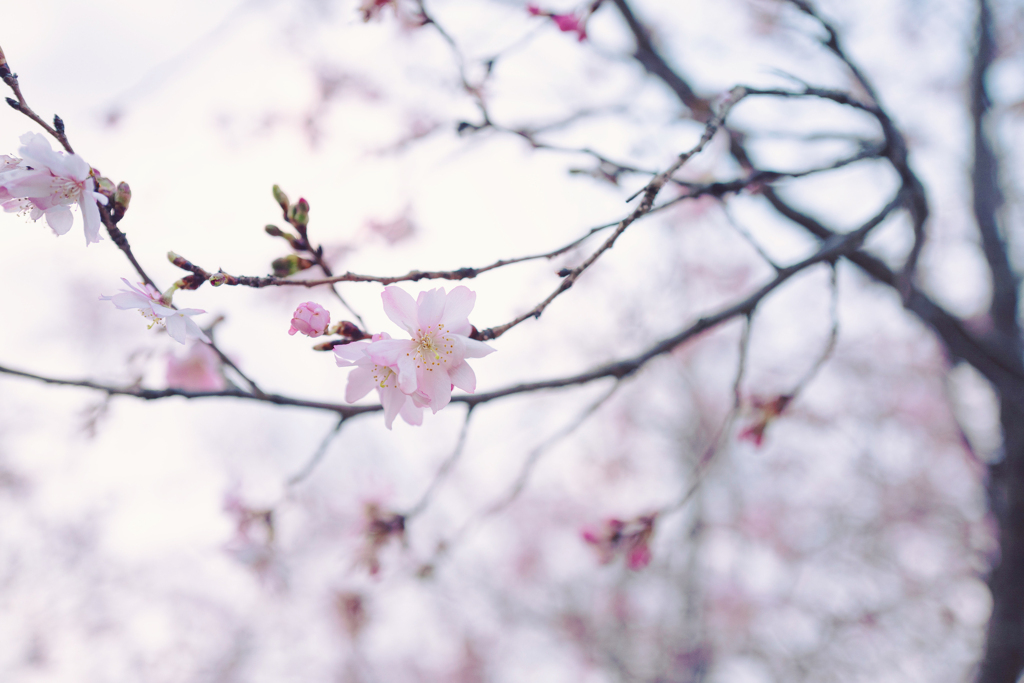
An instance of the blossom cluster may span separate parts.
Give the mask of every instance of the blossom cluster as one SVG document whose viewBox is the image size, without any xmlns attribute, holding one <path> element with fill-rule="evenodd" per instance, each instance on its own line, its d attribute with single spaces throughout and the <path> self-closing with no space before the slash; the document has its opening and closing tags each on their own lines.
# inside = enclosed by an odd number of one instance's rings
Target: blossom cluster
<svg viewBox="0 0 1024 683">
<path fill-rule="evenodd" d="M 21 136 L 20 158 L 4 155 L 0 157 L 0 203 L 6 212 L 26 212 L 33 221 L 45 216 L 48 225 L 58 235 L 63 235 L 71 229 L 73 222 L 71 206 L 77 204 L 81 212 L 87 244 L 98 242 L 101 220 L 97 203 L 107 205 L 107 197 L 97 192 L 90 165 L 77 155 L 54 151 L 46 137 L 38 133 L 28 132 Z"/>
<path fill-rule="evenodd" d="M 389 430 L 398 414 L 410 425 L 422 424 L 424 408 L 428 407 L 435 413 L 449 404 L 454 387 L 471 393 L 475 391 L 476 376 L 466 359 L 482 357 L 494 351 L 488 344 L 469 338 L 472 328 L 467 318 L 475 304 L 476 294 L 464 286 L 455 287 L 448 293 L 442 288 L 421 292 L 416 300 L 402 289 L 390 285 L 382 294 L 385 314 L 409 334 L 410 339 L 394 339 L 386 333 L 375 334 L 370 340 L 362 340 L 335 347 L 336 363 L 342 367 L 353 367 L 346 389 L 346 400 L 352 403 L 376 388 L 385 414 L 385 423 Z"/>
</svg>

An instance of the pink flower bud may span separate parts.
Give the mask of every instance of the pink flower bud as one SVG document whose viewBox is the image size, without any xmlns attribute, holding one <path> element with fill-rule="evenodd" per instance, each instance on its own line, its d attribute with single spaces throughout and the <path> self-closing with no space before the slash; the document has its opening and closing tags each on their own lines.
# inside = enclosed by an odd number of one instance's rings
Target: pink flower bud
<svg viewBox="0 0 1024 683">
<path fill-rule="evenodd" d="M 330 313 L 316 302 L 306 302 L 299 305 L 293 314 L 289 334 L 293 335 L 298 332 L 313 338 L 323 335 L 326 331 L 330 323 Z"/>
</svg>

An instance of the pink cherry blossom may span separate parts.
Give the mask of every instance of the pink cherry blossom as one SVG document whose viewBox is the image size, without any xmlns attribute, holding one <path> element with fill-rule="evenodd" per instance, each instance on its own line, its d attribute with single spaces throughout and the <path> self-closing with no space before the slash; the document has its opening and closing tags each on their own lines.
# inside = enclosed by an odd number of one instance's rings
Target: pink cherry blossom
<svg viewBox="0 0 1024 683">
<path fill-rule="evenodd" d="M 193 343 L 184 356 L 171 355 L 168 359 L 166 374 L 167 387 L 189 391 L 220 391 L 226 387 L 226 382 L 221 370 L 221 362 L 219 356 L 209 345 L 200 343 Z"/>
<path fill-rule="evenodd" d="M 395 369 L 375 363 L 366 353 L 372 342 L 392 339 L 387 333 L 380 333 L 367 340 L 336 346 L 334 350 L 337 365 L 341 367 L 356 367 L 349 374 L 345 400 L 351 403 L 363 398 L 371 389 L 376 389 L 385 414 L 385 426 L 391 430 L 395 416 L 401 415 L 406 423 L 416 426 L 423 424 L 423 407 L 416 405 L 411 397 L 402 392 L 398 385 L 398 376 Z"/>
<path fill-rule="evenodd" d="M 330 315 L 328 311 L 318 304 L 310 301 L 300 304 L 293 313 L 289 335 L 293 335 L 298 332 L 313 338 L 323 335 L 330 324 Z"/>
<path fill-rule="evenodd" d="M 169 335 L 183 345 L 187 339 L 197 339 L 210 344 L 209 339 L 190 317 L 206 312 L 200 309 L 173 309 L 166 305 L 160 293 L 150 285 L 138 282 L 138 287 L 131 285 L 125 278 L 121 279 L 129 289 L 122 289 L 118 294 L 100 297 L 101 300 L 109 300 L 120 310 L 138 309 L 144 317 L 152 321 L 150 327 L 154 324 L 159 323 L 165 326 Z"/>
<path fill-rule="evenodd" d="M 91 167 L 78 155 L 54 151 L 46 137 L 37 133 L 30 132 L 21 136 L 20 163 L 11 163 L 12 157 L 4 157 L 0 172 L 0 200 L 6 212 L 27 211 L 33 221 L 45 215 L 48 225 L 58 236 L 67 233 L 74 224 L 70 206 L 77 203 L 81 211 L 87 244 L 98 242 L 101 223 L 97 202 L 107 204 L 107 198 L 96 192 Z"/>
<path fill-rule="evenodd" d="M 574 13 L 568 14 L 559 14 L 540 9 L 537 5 L 529 4 L 526 10 L 533 16 L 542 16 L 549 17 L 562 32 L 577 32 L 579 42 L 583 41 L 587 38 L 586 29 L 586 19 L 589 13 L 584 13 L 581 17 Z"/>
<path fill-rule="evenodd" d="M 494 351 L 487 344 L 468 338 L 472 328 L 467 318 L 475 303 L 476 294 L 464 286 L 455 287 L 448 293 L 442 288 L 421 292 L 415 301 L 402 289 L 390 285 L 382 294 L 385 313 L 411 336 L 410 340 L 382 339 L 371 343 L 365 352 L 375 364 L 397 371 L 397 386 L 402 392 L 411 396 L 416 405 L 429 406 L 434 414 L 450 402 L 452 388 L 457 387 L 471 393 L 475 391 L 476 378 L 466 359 L 482 357 Z"/>
<path fill-rule="evenodd" d="M 758 415 L 755 421 L 739 432 L 737 439 L 751 441 L 755 446 L 759 447 L 763 445 L 766 430 L 769 425 L 784 412 L 793 397 L 788 395 L 780 395 L 771 400 L 767 400 L 756 397 L 752 398 L 752 406 Z"/>
</svg>

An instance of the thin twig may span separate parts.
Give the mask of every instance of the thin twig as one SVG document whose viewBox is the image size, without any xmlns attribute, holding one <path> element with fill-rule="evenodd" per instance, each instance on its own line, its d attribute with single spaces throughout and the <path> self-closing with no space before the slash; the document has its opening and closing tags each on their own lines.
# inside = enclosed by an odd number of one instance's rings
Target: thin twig
<svg viewBox="0 0 1024 683">
<path fill-rule="evenodd" d="M 304 466 L 287 480 L 286 485 L 292 487 L 300 483 L 304 480 L 311 474 L 324 458 L 330 445 L 339 433 L 347 417 L 343 416 L 338 419 L 334 427 L 327 433 L 316 450 Z"/>
<path fill-rule="evenodd" d="M 467 405 L 467 409 L 464 419 L 454 450 L 444 461 L 431 481 L 423 495 L 408 511 L 401 514 L 407 522 L 424 511 L 435 493 L 438 487 L 448 475 L 454 466 L 462 456 L 467 438 L 471 418 L 475 405 Z"/>
<path fill-rule="evenodd" d="M 636 356 L 606 364 L 586 372 L 556 379 L 520 384 L 490 392 L 452 397 L 451 402 L 474 405 L 517 394 L 580 385 L 611 377 L 619 379 L 632 375 L 654 358 L 669 352 L 690 339 L 728 320 L 752 312 L 763 299 L 793 276 L 820 262 L 831 262 L 857 251 L 870 231 L 883 222 L 903 201 L 901 192 L 874 217 L 854 231 L 843 235 L 836 235 L 826 241 L 816 253 L 795 264 L 781 269 L 774 278 L 742 300 L 699 319 L 676 334 L 654 344 Z M 134 387 L 118 387 L 87 381 L 52 378 L 16 370 L 0 366 L 0 374 L 10 374 L 49 383 L 83 387 L 118 395 L 126 395 L 149 400 L 178 396 L 192 398 L 230 397 L 282 405 L 294 405 L 334 412 L 346 417 L 382 410 L 381 406 L 352 406 L 299 399 L 272 394 L 261 395 L 235 390 L 212 392 L 193 392 L 176 389 L 151 390 Z"/>
<path fill-rule="evenodd" d="M 59 142 L 69 154 L 75 154 L 63 129 L 64 123 L 58 116 L 54 117 L 55 126 L 50 125 L 31 109 L 21 90 L 17 74 L 12 72 L 1 47 L 0 50 L 0 76 L 4 83 L 9 86 L 17 99 L 7 98 L 7 102 L 12 108 L 28 117 L 40 126 Z"/>
<path fill-rule="evenodd" d="M 797 383 L 788 395 L 793 399 L 798 395 L 817 374 L 825 363 L 831 356 L 835 349 L 838 340 L 839 330 L 839 319 L 838 304 L 839 298 L 837 268 L 834 262 L 831 269 L 830 288 L 830 309 L 831 327 L 828 340 L 824 349 L 812 366 Z"/>
<path fill-rule="evenodd" d="M 521 467 L 514 483 L 503 497 L 487 507 L 478 514 L 466 521 L 450 538 L 439 545 L 437 553 L 428 564 L 433 567 L 444 554 L 450 553 L 453 547 L 462 541 L 471 530 L 487 518 L 496 515 L 514 502 L 525 489 L 541 457 L 552 447 L 572 434 L 612 396 L 622 384 L 620 379 L 594 402 L 589 405 L 571 421 L 531 450 Z"/>
</svg>

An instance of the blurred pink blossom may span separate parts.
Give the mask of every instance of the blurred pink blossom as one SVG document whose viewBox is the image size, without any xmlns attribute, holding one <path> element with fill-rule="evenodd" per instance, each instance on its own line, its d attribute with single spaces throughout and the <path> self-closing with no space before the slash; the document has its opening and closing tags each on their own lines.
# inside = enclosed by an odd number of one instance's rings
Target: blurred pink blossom
<svg viewBox="0 0 1024 683">
<path fill-rule="evenodd" d="M 383 238 L 389 245 L 393 245 L 410 237 L 415 233 L 416 229 L 415 224 L 406 216 L 404 215 L 390 221 L 384 221 L 368 220 L 366 226 L 371 232 L 376 234 Z"/>
<path fill-rule="evenodd" d="M 318 304 L 310 301 L 300 304 L 294 311 L 288 335 L 293 335 L 298 332 L 313 338 L 323 335 L 327 330 L 330 323 L 330 315 L 328 311 Z"/>
<path fill-rule="evenodd" d="M 226 386 L 226 382 L 221 370 L 221 361 L 216 352 L 207 344 L 193 343 L 184 356 L 173 355 L 168 358 L 166 378 L 168 388 L 190 391 L 222 391 Z"/>
<path fill-rule="evenodd" d="M 639 517 L 634 520 L 624 521 L 614 518 L 606 520 L 601 526 L 584 528 L 581 533 L 582 538 L 595 549 L 602 564 L 608 564 L 619 555 L 624 555 L 627 568 L 636 571 L 645 568 L 652 559 L 649 542 L 653 532 L 656 515 L 652 514 Z"/>
<path fill-rule="evenodd" d="M 574 13 L 568 14 L 559 14 L 540 9 L 537 5 L 529 4 L 526 9 L 532 16 L 542 16 L 549 17 L 562 32 L 577 32 L 580 43 L 587 38 L 585 23 L 586 25 L 586 16 L 579 16 Z"/>
<path fill-rule="evenodd" d="M 365 543 L 360 559 L 367 567 L 371 575 L 375 576 L 380 573 L 381 566 L 379 554 L 392 538 L 405 545 L 405 517 L 401 514 L 385 510 L 378 502 L 367 502 L 364 508 L 365 518 Z"/>
<path fill-rule="evenodd" d="M 756 397 L 752 399 L 752 405 L 757 415 L 755 421 L 739 432 L 737 439 L 750 441 L 759 448 L 763 444 L 766 430 L 769 424 L 780 416 L 794 397 L 786 395 L 780 395 L 773 399 L 767 400 Z"/>
</svg>

